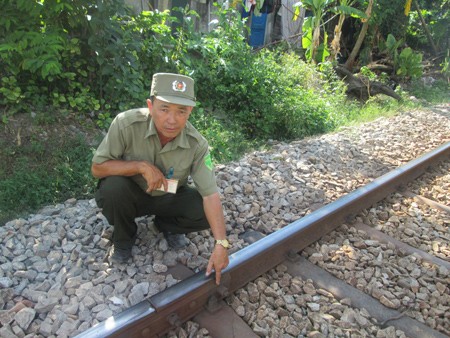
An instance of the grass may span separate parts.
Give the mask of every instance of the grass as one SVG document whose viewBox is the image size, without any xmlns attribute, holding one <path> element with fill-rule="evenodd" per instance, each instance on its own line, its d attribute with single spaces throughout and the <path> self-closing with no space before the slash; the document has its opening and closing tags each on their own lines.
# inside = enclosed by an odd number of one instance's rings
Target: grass
<svg viewBox="0 0 450 338">
<path fill-rule="evenodd" d="M 389 97 L 373 97 L 364 104 L 349 104 L 349 112 L 346 120 L 344 120 L 341 126 L 357 125 L 358 124 L 369 122 L 381 117 L 390 117 L 395 115 L 407 109 L 411 108 L 411 103 L 399 102 Z"/>
<path fill-rule="evenodd" d="M 0 144 L 3 150 L 3 154 L 0 158 L 1 162 L 0 199 L 0 224 L 17 217 L 23 216 L 35 211 L 42 206 L 63 201 L 72 197 L 83 198 L 91 197 L 95 186 L 95 181 L 90 173 L 90 165 L 92 149 L 82 138 L 63 138 L 56 140 L 43 141 L 35 140 L 24 146 L 16 147 Z"/>
<path fill-rule="evenodd" d="M 432 87 L 420 81 L 414 82 L 404 91 L 400 93 L 404 101 L 398 101 L 390 97 L 382 95 L 375 96 L 371 98 L 363 104 L 353 102 L 349 102 L 345 109 L 346 113 L 337 128 L 345 126 L 356 125 L 362 123 L 369 122 L 381 117 L 390 117 L 407 110 L 422 108 L 444 103 L 449 103 L 450 97 L 449 84 L 443 80 L 437 80 Z"/>
<path fill-rule="evenodd" d="M 433 105 L 443 103 L 448 103 L 450 96 L 450 83 L 442 79 L 437 79 L 433 84 L 427 85 L 420 81 L 414 82 L 410 85 L 409 89 L 409 93 L 414 96 L 418 99 L 423 101 L 424 104 Z"/>
</svg>

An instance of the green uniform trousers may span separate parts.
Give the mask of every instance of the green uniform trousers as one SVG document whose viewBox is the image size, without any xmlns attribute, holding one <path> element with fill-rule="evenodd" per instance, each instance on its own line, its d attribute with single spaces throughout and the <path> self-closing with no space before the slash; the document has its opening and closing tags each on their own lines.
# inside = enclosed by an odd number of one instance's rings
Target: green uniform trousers
<svg viewBox="0 0 450 338">
<path fill-rule="evenodd" d="M 203 207 L 203 200 L 200 194 L 196 189 L 186 186 L 179 187 L 176 194 L 168 193 L 162 196 L 152 196 L 144 192 L 131 178 L 122 176 L 110 176 L 100 180 L 95 198 L 98 206 L 102 208 L 102 212 L 107 219 L 110 225 L 114 225 L 113 242 L 118 248 L 127 249 L 132 247 L 135 241 L 137 230 L 137 226 L 135 222 L 135 218 L 147 215 L 155 215 L 155 224 L 159 231 L 174 233 L 186 233 L 200 231 L 210 227 L 205 215 Z"/>
</svg>

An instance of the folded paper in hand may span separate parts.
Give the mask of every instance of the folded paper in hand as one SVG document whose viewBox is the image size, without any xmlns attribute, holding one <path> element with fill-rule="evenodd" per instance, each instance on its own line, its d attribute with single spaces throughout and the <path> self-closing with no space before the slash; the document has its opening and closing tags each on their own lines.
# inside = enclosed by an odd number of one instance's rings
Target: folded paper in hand
<svg viewBox="0 0 450 338">
<path fill-rule="evenodd" d="M 156 190 L 164 191 L 166 192 L 175 194 L 177 190 L 178 182 L 178 180 L 174 179 L 167 179 L 168 185 L 167 191 L 165 190 L 164 189 L 164 185 L 160 185 L 162 186 L 158 189 Z"/>
</svg>

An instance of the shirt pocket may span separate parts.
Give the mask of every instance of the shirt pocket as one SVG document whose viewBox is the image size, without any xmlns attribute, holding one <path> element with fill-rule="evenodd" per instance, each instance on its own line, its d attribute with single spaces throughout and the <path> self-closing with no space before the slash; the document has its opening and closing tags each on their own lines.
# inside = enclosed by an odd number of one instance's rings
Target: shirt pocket
<svg viewBox="0 0 450 338">
<path fill-rule="evenodd" d="M 192 164 L 192 160 L 193 159 L 184 157 L 184 158 L 173 161 L 172 162 L 168 168 L 166 174 L 170 171 L 170 167 L 174 168 L 173 169 L 173 173 L 172 178 L 182 181 L 188 180 L 187 179 L 190 174 Z"/>
</svg>

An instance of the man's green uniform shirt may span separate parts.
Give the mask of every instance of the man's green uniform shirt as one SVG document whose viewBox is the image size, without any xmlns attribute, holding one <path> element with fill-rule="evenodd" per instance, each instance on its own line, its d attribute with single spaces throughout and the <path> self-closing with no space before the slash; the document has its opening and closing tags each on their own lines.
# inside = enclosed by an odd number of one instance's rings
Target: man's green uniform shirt
<svg viewBox="0 0 450 338">
<path fill-rule="evenodd" d="M 155 126 L 147 108 L 129 110 L 118 114 L 112 123 L 106 136 L 94 154 L 93 162 L 99 164 L 108 160 L 147 161 L 159 168 L 165 176 L 169 173 L 170 168 L 174 168 L 172 178 L 179 180 L 178 187 L 186 184 L 190 175 L 199 193 L 203 196 L 207 196 L 217 192 L 216 180 L 206 139 L 187 121 L 186 126 L 178 136 L 162 148 Z M 144 191 L 148 188 L 145 180 L 140 174 L 132 177 Z M 152 195 L 157 196 L 165 193 L 160 191 L 152 191 Z"/>
</svg>

